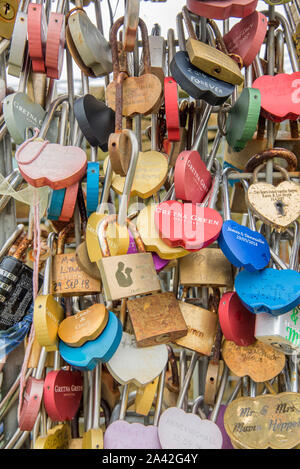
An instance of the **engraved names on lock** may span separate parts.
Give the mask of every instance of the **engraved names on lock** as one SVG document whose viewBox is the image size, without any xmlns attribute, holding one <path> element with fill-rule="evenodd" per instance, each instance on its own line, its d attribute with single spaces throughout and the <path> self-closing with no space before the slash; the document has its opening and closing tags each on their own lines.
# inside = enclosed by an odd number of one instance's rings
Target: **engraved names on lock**
<svg viewBox="0 0 300 469">
<path fill-rule="evenodd" d="M 98 293 L 100 290 L 100 281 L 91 277 L 81 269 L 77 263 L 75 253 L 58 254 L 53 258 L 52 279 L 52 284 L 51 293 L 60 296 L 62 295 L 67 296 L 71 296 L 81 291 L 88 292 L 84 294 L 95 292 Z"/>
<path fill-rule="evenodd" d="M 233 442 L 240 444 L 244 447 L 250 449 L 254 448 L 261 449 L 267 448 L 282 449 L 294 448 L 300 441 L 300 418 L 299 414 L 300 394 L 288 392 L 275 395 L 262 395 L 255 398 L 243 397 L 232 402 L 226 409 L 224 419 L 225 428 Z"/>
</svg>

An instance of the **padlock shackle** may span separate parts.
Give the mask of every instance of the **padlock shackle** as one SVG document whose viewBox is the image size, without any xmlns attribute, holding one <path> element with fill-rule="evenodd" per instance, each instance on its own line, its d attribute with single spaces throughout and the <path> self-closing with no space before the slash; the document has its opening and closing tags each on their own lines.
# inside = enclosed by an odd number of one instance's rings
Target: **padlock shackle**
<svg viewBox="0 0 300 469">
<path fill-rule="evenodd" d="M 188 32 L 189 38 L 196 40 L 198 40 L 193 26 L 192 23 L 189 12 L 186 6 L 185 5 L 182 9 L 182 16 L 186 27 Z"/>
<path fill-rule="evenodd" d="M 117 41 L 117 33 L 119 29 L 124 23 L 124 16 L 116 20 L 112 27 L 110 31 L 110 40 L 112 57 L 113 69 L 113 79 L 116 80 L 118 75 L 120 72 L 120 68 L 118 52 Z M 144 69 L 144 73 L 146 74 L 150 73 L 150 53 L 148 35 L 147 27 L 144 21 L 140 17 L 138 25 L 140 29 L 142 37 L 143 53 Z"/>
<path fill-rule="evenodd" d="M 194 370 L 199 358 L 199 354 L 197 352 L 193 352 L 189 367 L 185 376 L 182 388 L 181 388 L 179 396 L 177 402 L 176 407 L 181 408 L 183 404 L 186 393 L 187 393 L 190 382 L 193 375 Z"/>
<path fill-rule="evenodd" d="M 276 64 L 277 74 L 282 73 L 284 73 L 284 34 L 282 30 L 277 30 L 275 33 L 275 43 L 276 51 L 275 62 Z"/>
<path fill-rule="evenodd" d="M 168 75 L 171 75 L 170 67 L 171 61 L 172 61 L 175 54 L 176 53 L 175 38 L 174 30 L 170 28 L 167 33 L 167 39 L 168 59 Z"/>
<path fill-rule="evenodd" d="M 176 25 L 178 40 L 179 47 L 180 51 L 186 51 L 186 41 L 184 32 L 183 21 L 183 17 L 182 12 L 179 12 L 176 17 Z"/>
<path fill-rule="evenodd" d="M 49 128 L 52 118 L 53 120 L 54 114 L 59 105 L 63 103 L 64 101 L 69 100 L 69 96 L 70 95 L 66 94 L 59 97 L 51 103 L 50 107 L 44 120 L 40 130 L 39 133 L 39 138 L 43 139 L 45 138 Z"/>
<path fill-rule="evenodd" d="M 163 397 L 165 382 L 166 372 L 167 364 L 162 371 L 159 378 L 158 388 L 157 393 L 155 410 L 153 424 L 154 426 L 158 426 L 158 424 L 161 413 L 163 401 Z"/>
<path fill-rule="evenodd" d="M 131 154 L 129 168 L 126 176 L 122 195 L 120 197 L 120 201 L 118 218 L 118 222 L 120 225 L 124 225 L 127 214 L 127 210 L 130 197 L 130 194 L 133 182 L 137 164 L 139 153 L 139 148 L 137 139 L 135 134 L 132 130 L 125 129 L 124 134 L 128 136 L 131 142 Z"/>
<path fill-rule="evenodd" d="M 297 72 L 300 70 L 299 65 L 299 60 L 297 56 L 293 40 L 292 35 L 289 24 L 285 17 L 280 14 L 276 11 L 274 11 L 274 17 L 278 20 L 282 27 L 284 32 L 285 40 L 293 72 Z M 270 12 L 269 10 L 265 10 L 261 12 L 261 13 L 268 17 L 270 16 Z"/>
<path fill-rule="evenodd" d="M 192 410 L 192 414 L 197 414 L 202 420 L 206 419 L 206 416 L 203 409 L 200 408 L 201 405 L 204 404 L 204 396 L 202 395 L 198 395 L 200 396 L 196 397 L 193 403 Z"/>
<path fill-rule="evenodd" d="M 210 416 L 210 420 L 215 423 L 216 423 L 223 397 L 227 383 L 228 383 L 229 369 L 226 364 L 225 362 L 224 365 L 222 376 L 217 395 L 215 404 L 212 412 Z"/>
<path fill-rule="evenodd" d="M 48 295 L 50 291 L 51 270 L 52 266 L 52 253 L 54 240 L 56 236 L 55 232 L 51 232 L 48 236 L 47 241 L 47 245 L 50 249 L 50 254 L 45 263 L 44 276 L 43 291 L 42 295 Z"/>
<path fill-rule="evenodd" d="M 210 193 L 208 201 L 208 207 L 214 209 L 217 200 L 219 189 L 222 179 L 222 174 L 221 176 L 222 171 L 221 166 L 218 160 L 215 157 L 214 162 L 215 167 L 216 165 L 216 171 L 212 187 L 210 191 Z"/>
<path fill-rule="evenodd" d="M 289 269 L 293 270 L 297 270 L 298 262 L 298 257 L 300 244 L 299 225 L 298 221 L 294 221 L 294 241 L 291 250 L 289 264 Z"/>
<path fill-rule="evenodd" d="M 101 380 L 102 368 L 102 364 L 101 362 L 95 367 L 94 372 L 94 391 L 93 400 L 94 402 L 92 420 L 92 428 L 95 429 L 99 429 L 100 427 L 100 417 L 101 395 L 101 385 L 100 387 Z"/>
<path fill-rule="evenodd" d="M 119 420 L 125 420 L 127 406 L 128 402 L 129 392 L 129 385 L 127 384 L 125 385 L 124 386 L 121 395 L 121 403 L 120 407 Z"/>
<path fill-rule="evenodd" d="M 225 168 L 222 174 L 222 192 L 223 212 L 223 217 L 224 221 L 232 220 L 231 219 L 231 214 L 229 197 L 228 186 L 228 175 L 231 173 L 237 172 L 236 169 L 230 167 L 226 167 L 228 168 Z"/>
</svg>

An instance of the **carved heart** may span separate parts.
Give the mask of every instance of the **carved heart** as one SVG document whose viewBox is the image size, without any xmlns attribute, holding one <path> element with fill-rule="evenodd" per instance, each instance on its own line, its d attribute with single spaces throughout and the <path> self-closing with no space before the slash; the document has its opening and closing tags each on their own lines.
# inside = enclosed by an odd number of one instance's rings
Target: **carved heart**
<svg viewBox="0 0 300 469">
<path fill-rule="evenodd" d="M 293 120 L 297 120 L 300 114 L 300 72 L 295 72 L 291 74 L 286 74 L 282 73 L 274 76 L 268 75 L 263 75 L 255 80 L 252 86 L 260 90 L 261 94 L 261 111 L 264 117 L 265 117 L 276 122 L 281 122 L 287 119 Z"/>
<path fill-rule="evenodd" d="M 248 67 L 252 63 L 259 51 L 265 37 L 267 29 L 267 18 L 261 13 L 257 11 L 254 11 L 232 27 L 229 32 L 222 37 L 229 53 L 238 54 L 242 58 L 244 67 Z"/>
<path fill-rule="evenodd" d="M 111 312 L 109 312 L 109 317 L 107 325 L 102 333 L 95 340 L 86 342 L 85 344 L 80 347 L 75 348 L 69 346 L 62 341 L 59 344 L 59 350 L 62 357 L 65 361 L 76 368 L 86 371 L 87 370 L 93 370 L 98 363 L 101 362 L 105 363 L 111 358 L 116 351 L 120 343 L 122 336 L 122 325 L 119 319 Z"/>
<path fill-rule="evenodd" d="M 256 272 L 248 272 L 244 270 L 240 272 L 235 279 L 235 288 L 238 295 L 245 306 L 252 312 L 256 314 L 261 313 L 269 313 L 276 316 L 290 311 L 300 303 L 300 273 L 293 270 L 279 270 L 267 268 L 262 271 Z"/>
<path fill-rule="evenodd" d="M 158 376 L 162 371 L 168 360 L 168 351 L 166 345 L 164 344 L 148 347 L 137 348 L 135 337 L 125 332 L 123 332 L 121 343 L 113 357 L 108 361 L 107 366 L 108 370 L 117 381 L 124 385 L 131 382 L 135 383 L 138 386 L 142 386 L 150 382 Z"/>
<path fill-rule="evenodd" d="M 36 140 L 27 142 L 24 146 L 19 148 L 16 153 L 16 158 L 18 162 L 19 170 L 23 177 L 27 182 L 35 187 L 42 187 L 47 185 L 56 190 L 65 188 L 73 185 L 83 177 L 86 171 L 87 163 L 87 158 L 86 154 L 81 148 L 74 146 L 64 146 L 57 144 L 52 144 Z"/>
<path fill-rule="evenodd" d="M 61 340 L 70 346 L 79 347 L 89 340 L 95 340 L 101 333 L 106 326 L 108 321 L 108 312 L 103 304 L 94 304 L 87 309 L 66 318 L 61 323 L 58 330 L 58 334 Z"/>
<path fill-rule="evenodd" d="M 233 341 L 224 340 L 222 347 L 222 355 L 226 364 L 234 374 L 241 377 L 248 375 L 254 382 L 263 382 L 271 379 L 278 375 L 282 370 L 285 364 L 285 355 L 268 345 L 258 341 L 253 344 L 246 347 L 236 345 Z"/>
<path fill-rule="evenodd" d="M 131 197 L 136 195 L 142 198 L 147 198 L 151 196 L 160 189 L 166 180 L 168 169 L 168 161 L 165 155 L 156 151 L 149 151 L 147 152 L 139 152 L 139 155 L 130 194 Z M 122 195 L 125 182 L 125 177 L 113 173 L 111 186 L 115 192 Z M 106 174 L 106 170 L 109 156 L 104 160 L 104 171 Z"/>
<path fill-rule="evenodd" d="M 38 103 L 34 103 L 25 93 L 18 92 L 6 96 L 3 101 L 3 113 L 6 125 L 11 136 L 15 142 L 18 145 L 24 142 L 26 138 L 26 130 L 28 127 L 40 129 L 46 114 L 45 110 Z M 51 142 L 55 142 L 57 137 L 57 128 L 56 121 L 53 120 L 48 131 L 46 136 Z"/>
<path fill-rule="evenodd" d="M 173 247 L 181 246 L 189 250 L 198 250 L 210 244 L 218 238 L 223 222 L 222 218 L 216 210 L 206 207 L 201 207 L 191 203 L 184 203 L 173 201 L 166 201 L 157 206 L 155 212 L 155 224 L 163 241 L 167 244 Z"/>
<path fill-rule="evenodd" d="M 300 216 L 300 185 L 290 181 L 284 181 L 275 187 L 270 184 L 263 182 L 252 184 L 249 188 L 247 194 L 247 202 L 253 211 L 267 223 L 276 227 L 279 231 L 286 227 L 294 221 Z"/>
<path fill-rule="evenodd" d="M 197 15 L 207 17 L 205 18 L 220 19 L 226 19 L 230 17 L 237 17 L 242 18 L 252 13 L 256 8 L 257 4 L 257 0 L 213 0 L 215 1 L 208 0 L 204 1 L 194 0 L 187 0 L 187 6 L 189 10 Z"/>
<path fill-rule="evenodd" d="M 300 403 L 300 395 L 297 393 L 286 392 L 275 395 L 261 395 L 253 398 L 247 397 L 242 397 L 232 401 L 227 408 L 224 417 L 224 425 L 227 432 L 232 441 L 248 449 L 264 449 L 268 448 L 281 449 L 288 449 L 295 448 L 300 442 L 300 428 L 299 424 L 298 411 Z"/>
<path fill-rule="evenodd" d="M 211 174 L 206 168 L 206 166 L 202 160 L 200 154 L 196 151 L 183 151 L 177 158 L 175 166 L 174 179 L 176 198 L 185 201 L 189 201 L 195 203 L 200 203 L 208 192 L 211 186 Z"/>
<path fill-rule="evenodd" d="M 123 420 L 118 420 L 108 426 L 104 435 L 104 449 L 161 449 L 160 442 L 158 436 L 158 431 L 157 427 L 152 425 L 146 426 L 139 423 L 129 423 Z"/>
<path fill-rule="evenodd" d="M 270 260 L 270 253 L 269 246 L 264 236 L 259 233 L 239 224 L 233 220 L 224 221 L 218 241 L 219 246 L 229 261 L 236 267 L 243 267 L 248 271 L 253 272 L 262 269 L 267 266 Z"/>
<path fill-rule="evenodd" d="M 82 396 L 83 384 L 81 373 L 77 371 L 57 370 L 59 371 L 50 371 L 46 376 L 44 383 L 44 393 L 43 397 L 46 411 L 52 421 L 60 421 L 71 420 L 76 414 L 78 410 Z"/>
<path fill-rule="evenodd" d="M 122 112 L 123 116 L 133 117 L 134 115 L 139 114 L 147 115 L 151 113 L 154 108 L 158 105 L 162 95 L 162 85 L 160 79 L 156 76 L 148 73 L 138 77 L 128 77 L 123 83 L 123 103 Z M 108 106 L 114 110 L 116 109 L 115 105 L 116 83 L 117 82 L 113 81 L 106 87 L 106 99 Z"/>
<path fill-rule="evenodd" d="M 179 408 L 171 407 L 164 411 L 160 418 L 158 428 L 158 433 L 162 448 L 167 449 L 221 449 L 222 445 L 222 435 L 220 430 L 216 424 L 209 420 L 201 420 L 196 414 L 188 414 Z"/>
<path fill-rule="evenodd" d="M 238 296 L 235 292 L 227 292 L 222 295 L 219 305 L 219 309 L 218 309 L 220 325 L 225 338 L 240 346 L 245 346 L 252 345 L 256 340 L 254 335 L 255 323 L 255 315 L 243 306 Z"/>
</svg>

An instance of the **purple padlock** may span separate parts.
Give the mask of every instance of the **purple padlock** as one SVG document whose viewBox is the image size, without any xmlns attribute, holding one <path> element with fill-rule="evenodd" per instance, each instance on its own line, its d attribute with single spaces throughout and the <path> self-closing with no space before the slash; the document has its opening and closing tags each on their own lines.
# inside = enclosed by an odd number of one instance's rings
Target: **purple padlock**
<svg viewBox="0 0 300 469">
<path fill-rule="evenodd" d="M 165 381 L 166 367 L 165 367 L 160 376 L 159 380 L 156 405 L 153 425 L 146 426 L 139 423 L 130 423 L 125 421 L 126 410 L 128 399 L 128 385 L 125 385 L 123 389 L 120 410 L 119 419 L 108 426 L 104 435 L 104 449 L 162 449 L 158 435 L 158 422 L 162 407 L 164 386 Z"/>
<path fill-rule="evenodd" d="M 217 418 L 215 423 L 216 423 L 221 431 L 223 439 L 222 449 L 234 449 L 234 448 L 224 426 L 224 416 L 227 406 L 225 405 L 220 405 L 220 407 Z"/>
<path fill-rule="evenodd" d="M 169 260 L 166 260 L 159 257 L 156 253 L 152 252 L 152 256 L 155 268 L 157 272 L 160 272 L 169 262 Z M 138 250 L 135 241 L 134 237 L 129 228 L 128 233 L 129 231 L 129 247 L 127 253 L 128 254 L 133 254 L 138 253 Z"/>
</svg>

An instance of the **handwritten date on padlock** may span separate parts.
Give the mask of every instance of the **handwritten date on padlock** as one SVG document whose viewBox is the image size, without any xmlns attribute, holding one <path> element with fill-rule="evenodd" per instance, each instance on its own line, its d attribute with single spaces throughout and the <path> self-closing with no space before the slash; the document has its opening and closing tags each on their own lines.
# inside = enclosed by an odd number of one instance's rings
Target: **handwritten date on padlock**
<svg viewBox="0 0 300 469">
<path fill-rule="evenodd" d="M 196 151 L 183 151 L 178 157 L 175 165 L 174 180 L 176 198 L 194 203 L 201 203 L 211 186 L 211 175 L 201 158 L 200 154 Z"/>
<path fill-rule="evenodd" d="M 300 114 L 300 72 L 295 72 L 291 74 L 282 73 L 275 76 L 264 75 L 256 79 L 253 84 L 253 88 L 259 89 L 261 93 L 261 111 L 264 117 L 276 122 L 281 122 L 287 119 L 292 120 L 297 120 Z"/>
<path fill-rule="evenodd" d="M 166 201 L 157 206 L 155 212 L 155 224 L 163 241 L 171 247 L 176 247 L 180 246 L 188 250 L 198 250 L 207 246 L 217 239 L 222 228 L 223 221 L 221 216 L 216 210 L 206 207 L 201 207 L 195 204 L 189 203 L 183 203 L 175 201 Z"/>
<path fill-rule="evenodd" d="M 228 220 L 223 223 L 221 232 L 218 241 L 219 246 L 226 257 L 235 267 L 244 267 L 246 270 L 251 272 L 263 269 L 268 265 L 270 258 L 270 251 L 269 246 L 264 236 L 259 233 L 254 231 L 247 227 L 243 226 L 232 220 Z"/>
<path fill-rule="evenodd" d="M 62 189 L 71 186 L 80 180 L 85 174 L 87 163 L 87 157 L 84 151 L 78 147 L 74 146 L 64 146 L 57 144 L 50 144 L 49 142 L 45 145 L 45 141 L 28 141 L 16 151 L 16 157 L 20 172 L 25 180 L 34 187 L 39 187 L 48 186 L 55 190 Z"/>
</svg>

